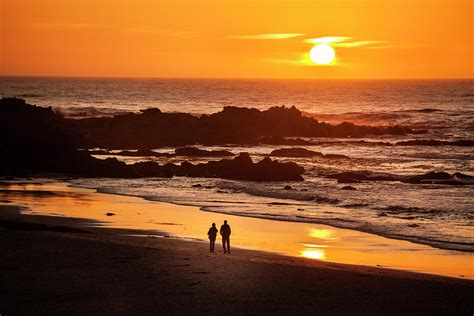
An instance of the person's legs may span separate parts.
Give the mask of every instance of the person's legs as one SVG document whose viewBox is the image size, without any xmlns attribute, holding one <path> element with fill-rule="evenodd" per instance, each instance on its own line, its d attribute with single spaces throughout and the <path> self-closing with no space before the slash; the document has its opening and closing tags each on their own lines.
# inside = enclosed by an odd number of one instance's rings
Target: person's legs
<svg viewBox="0 0 474 316">
<path fill-rule="evenodd" d="M 214 250 L 215 240 L 212 240 L 211 238 L 210 243 L 210 252 L 214 252 Z"/>
<path fill-rule="evenodd" d="M 222 242 L 224 253 L 227 253 L 226 246 L 226 239 L 224 236 L 222 239 Z"/>
<path fill-rule="evenodd" d="M 230 237 L 226 239 L 227 247 L 227 251 L 230 255 Z"/>
</svg>

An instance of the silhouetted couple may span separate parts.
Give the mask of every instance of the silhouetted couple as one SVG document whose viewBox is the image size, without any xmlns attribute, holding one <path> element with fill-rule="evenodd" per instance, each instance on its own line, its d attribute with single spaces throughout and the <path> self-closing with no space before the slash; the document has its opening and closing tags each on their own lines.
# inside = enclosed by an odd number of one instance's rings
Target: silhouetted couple
<svg viewBox="0 0 474 316">
<path fill-rule="evenodd" d="M 227 220 L 225 220 L 223 225 L 222 225 L 220 229 L 220 233 L 222 237 L 222 242 L 224 253 L 229 253 L 230 255 L 230 241 L 231 229 L 229 225 L 227 224 Z M 216 225 L 217 224 L 213 223 L 208 232 L 208 236 L 210 241 L 210 251 L 214 253 L 215 242 L 217 235 L 218 229 L 217 231 Z"/>
</svg>

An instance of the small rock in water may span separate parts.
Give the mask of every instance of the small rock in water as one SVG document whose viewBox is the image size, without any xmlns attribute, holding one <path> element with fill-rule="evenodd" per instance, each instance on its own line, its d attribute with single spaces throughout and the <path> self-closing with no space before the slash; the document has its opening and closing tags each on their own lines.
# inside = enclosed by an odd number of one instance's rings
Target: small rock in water
<svg viewBox="0 0 474 316">
<path fill-rule="evenodd" d="M 419 225 L 414 223 L 415 224 L 409 224 L 406 226 L 411 227 L 419 227 Z"/>
<path fill-rule="evenodd" d="M 108 212 L 104 215 L 109 216 L 113 216 L 117 214 L 110 212 Z"/>
<path fill-rule="evenodd" d="M 340 189 L 342 190 L 358 190 L 354 187 L 350 186 L 345 186 Z"/>
<path fill-rule="evenodd" d="M 291 186 L 287 185 L 284 187 L 284 190 L 292 190 L 293 188 Z"/>
<path fill-rule="evenodd" d="M 199 188 L 203 186 L 200 184 L 195 184 L 193 185 L 192 186 L 192 187 L 197 188 Z"/>
</svg>

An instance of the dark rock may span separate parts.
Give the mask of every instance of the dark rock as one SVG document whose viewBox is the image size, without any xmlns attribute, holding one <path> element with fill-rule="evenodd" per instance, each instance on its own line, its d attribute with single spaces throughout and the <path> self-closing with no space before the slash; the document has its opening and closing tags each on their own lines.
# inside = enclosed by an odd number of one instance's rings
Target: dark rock
<svg viewBox="0 0 474 316">
<path fill-rule="evenodd" d="M 293 190 L 293 188 L 291 186 L 287 185 L 284 187 L 284 190 Z"/>
<path fill-rule="evenodd" d="M 168 153 L 160 153 L 154 152 L 148 149 L 140 149 L 136 151 L 131 151 L 125 150 L 114 153 L 107 152 L 109 153 L 106 154 L 111 155 L 119 156 L 140 157 L 172 157 L 175 155 Z"/>
<path fill-rule="evenodd" d="M 113 216 L 117 214 L 110 212 L 108 212 L 104 215 L 109 216 Z"/>
<path fill-rule="evenodd" d="M 474 141 L 472 140 L 464 140 L 448 141 L 434 140 L 430 139 L 428 140 L 424 139 L 426 140 L 413 140 L 397 142 L 395 145 L 400 146 L 453 146 L 470 147 L 474 146 Z"/>
<path fill-rule="evenodd" d="M 137 177 L 172 177 L 173 173 L 163 168 L 158 164 L 157 163 L 148 161 L 149 162 L 139 162 L 132 165 L 131 166 L 132 169 Z"/>
<path fill-rule="evenodd" d="M 301 174 L 305 173 L 303 168 L 294 163 L 282 163 L 273 161 L 268 157 L 257 163 L 253 163 L 248 153 L 241 153 L 240 155 L 230 160 L 211 161 L 206 163 L 194 165 L 187 162 L 183 162 L 180 168 L 175 175 L 181 176 L 196 177 L 219 178 L 239 180 L 262 181 L 303 181 Z"/>
<path fill-rule="evenodd" d="M 90 150 L 87 152 L 91 155 L 114 155 L 109 152 L 105 150 Z"/>
<path fill-rule="evenodd" d="M 270 156 L 281 157 L 314 157 L 319 156 L 319 157 L 323 156 L 323 154 L 319 152 L 308 150 L 304 148 L 281 148 L 283 149 L 279 149 L 273 150 L 270 154 Z"/>
<path fill-rule="evenodd" d="M 430 184 L 451 185 L 467 185 L 474 184 L 474 177 L 460 173 L 455 173 L 452 175 L 446 172 L 430 172 L 425 174 L 408 177 L 409 178 L 402 180 L 407 183 L 418 184 Z"/>
<path fill-rule="evenodd" d="M 77 120 L 71 123 L 81 135 L 85 136 L 84 148 L 100 147 L 105 148 L 158 148 L 164 146 L 185 146 L 199 143 L 207 145 L 216 144 L 256 144 L 260 143 L 296 145 L 304 145 L 309 143 L 299 137 L 362 137 L 368 135 L 398 135 L 414 132 L 409 128 L 397 126 L 384 127 L 366 126 L 359 126 L 349 123 L 335 125 L 319 122 L 315 118 L 306 117 L 297 108 L 274 107 L 264 111 L 255 109 L 232 107 L 226 107 L 220 112 L 198 117 L 183 113 L 164 113 L 156 109 L 148 109 L 138 114 L 126 114 L 113 117 L 92 118 Z"/>
<path fill-rule="evenodd" d="M 413 223 L 414 224 L 409 224 L 406 226 L 414 228 L 421 226 L 419 224 Z"/>
<path fill-rule="evenodd" d="M 443 172 L 430 172 L 425 174 L 414 176 L 413 176 L 407 179 L 406 182 L 411 183 L 419 184 L 428 182 L 430 183 L 434 183 L 440 181 L 438 180 L 445 181 L 452 180 L 453 178 L 449 173 Z"/>
<path fill-rule="evenodd" d="M 342 190 L 358 190 L 354 187 L 350 186 L 345 186 L 340 189 Z"/>
<path fill-rule="evenodd" d="M 328 154 L 324 155 L 324 158 L 333 159 L 348 159 L 349 157 L 344 155 L 336 154 Z"/>
<path fill-rule="evenodd" d="M 200 188 L 203 186 L 200 184 L 195 184 L 191 186 L 194 188 Z"/>
<path fill-rule="evenodd" d="M 472 176 L 471 176 L 457 172 L 452 175 L 455 179 L 457 179 L 466 181 L 470 181 L 474 180 L 474 177 Z"/>
</svg>

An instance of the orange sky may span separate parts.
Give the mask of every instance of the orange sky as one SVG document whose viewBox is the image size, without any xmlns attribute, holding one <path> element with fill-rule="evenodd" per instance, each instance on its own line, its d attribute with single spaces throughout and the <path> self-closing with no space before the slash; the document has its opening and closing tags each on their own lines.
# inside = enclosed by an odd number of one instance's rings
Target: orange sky
<svg viewBox="0 0 474 316">
<path fill-rule="evenodd" d="M 473 78 L 473 1 L 447 0 L 376 0 L 372 1 L 302 0 L 148 0 L 0 0 L 0 75 L 161 77 L 330 78 Z M 325 36 L 344 37 L 343 41 L 330 43 L 336 51 L 336 61 L 331 66 L 317 66 L 305 60 L 305 56 L 313 46 L 306 40 Z"/>
</svg>

